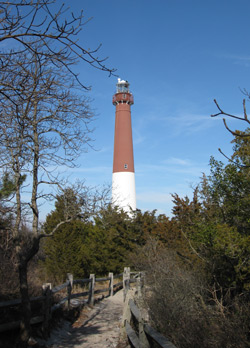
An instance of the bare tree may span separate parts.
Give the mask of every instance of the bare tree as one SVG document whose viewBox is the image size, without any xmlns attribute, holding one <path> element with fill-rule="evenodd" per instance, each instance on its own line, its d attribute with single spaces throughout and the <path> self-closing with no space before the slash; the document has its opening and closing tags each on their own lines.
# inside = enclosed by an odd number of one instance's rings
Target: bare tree
<svg viewBox="0 0 250 348">
<path fill-rule="evenodd" d="M 246 106 L 246 101 L 247 100 L 243 99 L 243 116 L 239 116 L 225 112 L 222 109 L 215 98 L 214 102 L 219 112 L 215 114 L 212 114 L 211 117 L 213 117 L 224 116 L 223 121 L 224 125 L 228 132 L 230 132 L 235 138 L 235 140 L 242 138 L 246 140 L 246 141 L 249 139 L 250 135 L 249 131 L 247 131 L 249 128 L 246 129 L 245 131 L 233 130 L 228 126 L 226 118 L 230 118 L 245 122 L 248 126 L 249 127 L 250 123 L 250 120 L 247 113 Z M 249 165 L 243 164 L 240 165 L 239 163 L 234 161 L 233 157 L 228 157 L 219 147 L 219 152 L 232 163 L 240 167 L 249 167 Z M 248 92 L 244 90 L 243 92 L 249 99 L 250 97 L 250 96 Z"/>
<path fill-rule="evenodd" d="M 11 49 L 12 54 L 18 54 L 28 51 L 33 53 L 39 58 L 46 56 L 55 66 L 63 64 L 68 71 L 77 81 L 81 86 L 87 89 L 90 88 L 79 81 L 77 73 L 71 68 L 77 60 L 81 60 L 98 69 L 113 74 L 116 69 L 111 69 L 105 66 L 105 62 L 108 58 L 99 58 L 97 55 L 101 45 L 94 49 L 86 49 L 80 45 L 78 41 L 80 32 L 89 19 L 84 20 L 83 10 L 77 15 L 70 13 L 63 3 L 57 11 L 53 10 L 53 4 L 56 4 L 56 0 L 15 0 L 11 2 L 7 1 L 0 1 L 0 43 L 8 42 L 9 51 L 2 51 L 0 55 L 0 69 L 5 68 L 7 64 L 6 60 Z M 8 65 L 13 65 L 12 61 L 8 61 Z M 1 93 L 5 93 L 4 88 L 1 88 Z"/>
<path fill-rule="evenodd" d="M 249 137 L 249 134 L 239 134 L 239 132 L 238 131 L 234 131 L 228 127 L 226 120 L 226 118 L 225 117 L 237 119 L 238 120 L 243 121 L 250 125 L 250 121 L 247 114 L 245 102 L 245 99 L 243 99 L 243 116 L 237 116 L 233 114 L 228 113 L 223 111 L 216 100 L 215 98 L 214 101 L 219 111 L 218 113 L 210 115 L 213 117 L 221 116 L 219 115 L 226 116 L 223 118 L 223 122 L 226 128 L 232 135 L 236 136 Z"/>
<path fill-rule="evenodd" d="M 82 60 L 94 67 L 112 74 L 115 70 L 106 68 L 104 64 L 105 59 L 100 59 L 96 56 L 98 48 L 92 51 L 86 50 L 78 44 L 77 37 L 84 24 L 82 12 L 78 17 L 71 13 L 70 19 L 65 19 L 66 10 L 63 4 L 57 12 L 52 12 L 52 6 L 56 2 L 49 0 L 22 0 L 11 2 L 0 1 L 0 43 L 8 42 L 8 50 L 0 46 L 0 91 L 1 95 L 0 108 L 1 117 L 0 128 L 0 167 L 12 172 L 15 185 L 15 200 L 8 203 L 13 204 L 14 222 L 12 228 L 18 265 L 22 306 L 21 340 L 20 347 L 25 347 L 31 334 L 30 321 L 31 314 L 27 278 L 27 271 L 28 263 L 38 251 L 40 240 L 44 236 L 39 229 L 39 200 L 51 199 L 51 194 L 44 190 L 44 184 L 55 185 L 63 190 L 64 186 L 54 171 L 56 166 L 74 166 L 79 153 L 89 145 L 91 129 L 89 128 L 93 115 L 89 107 L 88 99 L 82 95 L 82 89 L 89 89 L 78 78 L 73 66 L 78 60 Z M 22 233 L 22 220 L 27 213 L 31 217 L 32 225 L 32 236 L 27 244 Z M 60 224 L 69 222 L 75 216 L 66 214 L 64 219 Z M 30 183 L 23 189 L 23 178 L 26 174 Z M 30 196 L 29 202 L 24 200 L 23 194 L 28 192 Z M 79 204 L 85 201 L 80 199 Z"/>
</svg>

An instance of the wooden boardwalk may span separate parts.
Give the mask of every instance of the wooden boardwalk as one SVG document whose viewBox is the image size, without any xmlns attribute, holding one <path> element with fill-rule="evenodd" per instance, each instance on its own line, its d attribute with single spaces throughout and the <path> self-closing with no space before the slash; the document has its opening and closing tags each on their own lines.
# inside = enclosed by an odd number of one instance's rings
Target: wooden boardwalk
<svg viewBox="0 0 250 348">
<path fill-rule="evenodd" d="M 121 342 L 120 338 L 123 309 L 123 291 L 121 290 L 116 293 L 113 297 L 109 297 L 99 302 L 91 309 L 87 309 L 83 310 L 82 314 L 72 327 L 65 327 L 52 333 L 51 339 L 46 342 L 47 347 L 56 348 L 115 348 L 117 347 L 122 348 L 127 346 L 126 342 Z"/>
</svg>

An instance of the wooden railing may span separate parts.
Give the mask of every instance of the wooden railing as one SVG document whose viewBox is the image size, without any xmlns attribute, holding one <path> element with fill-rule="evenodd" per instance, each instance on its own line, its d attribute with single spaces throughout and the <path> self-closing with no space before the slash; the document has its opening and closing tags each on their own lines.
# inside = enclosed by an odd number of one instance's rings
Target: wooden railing
<svg viewBox="0 0 250 348">
<path fill-rule="evenodd" d="M 150 348 L 154 347 L 163 348 L 176 348 L 176 346 L 165 337 L 149 325 L 146 322 L 141 313 L 139 309 L 132 298 L 128 298 L 126 302 L 124 310 L 123 323 L 127 338 L 131 347 L 136 348 Z"/>
<path fill-rule="evenodd" d="M 42 323 L 42 330 L 45 337 L 46 338 L 49 332 L 50 323 L 53 313 L 59 308 L 64 305 L 68 305 L 69 308 L 72 303 L 72 299 L 81 298 L 81 304 L 94 304 L 95 299 L 95 295 L 106 292 L 108 296 L 113 296 L 114 292 L 124 287 L 127 287 L 127 282 L 130 277 L 130 272 L 128 275 L 128 268 L 125 268 L 123 273 L 113 275 L 113 273 L 109 273 L 108 277 L 100 278 L 96 278 L 92 273 L 88 279 L 73 279 L 73 274 L 68 274 L 66 282 L 53 288 L 52 289 L 51 283 L 47 283 L 42 286 L 42 296 L 30 298 L 31 303 L 38 302 L 43 302 L 39 309 L 43 312 L 37 316 L 32 316 L 30 323 L 35 324 Z M 10 309 L 19 306 L 21 303 L 21 299 L 17 299 L 9 301 L 0 302 L 0 309 Z M 14 321 L 0 324 L 0 332 L 3 332 L 12 329 L 18 328 L 20 325 L 20 321 Z M 73 286 L 77 284 L 83 286 L 88 286 L 88 290 L 76 293 L 71 290 L 73 290 Z M 108 287 L 102 288 L 97 289 L 95 285 L 99 282 L 108 282 Z M 66 293 L 66 296 L 63 297 L 55 303 L 55 294 L 60 292 Z M 120 280 L 122 281 L 115 282 L 115 280 Z M 132 278 L 130 282 L 134 282 Z"/>
<path fill-rule="evenodd" d="M 66 282 L 53 288 L 50 283 L 43 284 L 42 296 L 30 298 L 31 303 L 36 302 L 42 302 L 42 311 L 41 315 L 31 317 L 30 323 L 35 324 L 42 323 L 42 331 L 45 339 L 49 337 L 50 323 L 53 313 L 59 308 L 65 304 L 69 308 L 73 303 L 72 299 L 81 298 L 80 304 L 94 304 L 96 299 L 95 295 L 106 292 L 108 296 L 113 296 L 114 292 L 123 288 L 124 292 L 124 299 L 125 303 L 123 317 L 123 326 L 128 340 L 131 347 L 136 348 L 149 348 L 153 347 L 168 348 L 176 348 L 168 339 L 147 324 L 140 311 L 130 294 L 130 285 L 136 283 L 137 297 L 141 298 L 142 280 L 143 278 L 141 272 L 130 272 L 130 267 L 125 267 L 124 272 L 116 275 L 109 273 L 108 277 L 100 278 L 95 278 L 95 274 L 91 274 L 89 278 L 85 279 L 73 279 L 72 275 L 68 274 Z M 2 332 L 20 327 L 20 321 L 13 321 L 4 324 L 0 324 L 0 332 Z M 0 310 L 4 308 L 12 308 L 21 304 L 21 299 L 17 299 L 9 301 L 0 302 Z M 72 292 L 74 285 L 88 286 L 88 290 L 76 293 Z M 54 295 L 61 291 L 67 294 L 55 303 Z M 108 282 L 108 288 L 96 288 L 97 282 Z M 114 281 L 120 279 L 120 281 Z"/>
</svg>

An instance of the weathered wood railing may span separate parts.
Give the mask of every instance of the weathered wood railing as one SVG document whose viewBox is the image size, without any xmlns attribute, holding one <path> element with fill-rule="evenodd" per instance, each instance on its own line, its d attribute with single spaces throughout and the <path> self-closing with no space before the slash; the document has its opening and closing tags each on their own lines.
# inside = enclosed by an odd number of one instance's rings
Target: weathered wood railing
<svg viewBox="0 0 250 348">
<path fill-rule="evenodd" d="M 137 306 L 132 298 L 127 300 L 127 308 L 124 309 L 125 313 L 124 317 L 124 323 L 123 323 L 128 340 L 131 347 L 136 348 L 149 348 L 153 347 L 166 348 L 176 348 L 176 346 L 172 343 L 164 336 L 147 324 L 141 314 L 141 312 Z"/>
<path fill-rule="evenodd" d="M 124 272 L 116 275 L 109 273 L 108 277 L 100 278 L 96 278 L 92 273 L 88 279 L 73 279 L 72 275 L 68 274 L 66 282 L 53 288 L 49 282 L 43 285 L 42 296 L 30 298 L 31 302 L 43 302 L 42 310 L 42 314 L 31 318 L 30 324 L 37 324 L 42 323 L 42 331 L 45 338 L 49 336 L 50 323 L 53 313 L 63 305 L 67 303 L 68 309 L 73 304 L 72 300 L 80 297 L 83 298 L 80 302 L 83 304 L 87 303 L 93 305 L 96 299 L 95 295 L 106 292 L 109 296 L 113 296 L 114 292 L 122 288 L 124 289 L 124 296 L 125 306 L 124 310 L 123 323 L 130 346 L 136 348 L 149 348 L 153 347 L 168 348 L 176 348 L 168 339 L 147 324 L 140 311 L 133 300 L 129 295 L 130 284 L 136 283 L 137 296 L 141 297 L 142 277 L 141 273 L 130 272 L 130 268 L 125 266 Z M 20 327 L 20 321 L 15 321 L 2 324 L 0 324 L 0 332 L 2 332 Z M 14 307 L 21 304 L 21 299 L 18 299 L 10 301 L 0 302 L 0 309 Z M 83 286 L 88 285 L 88 290 L 76 293 L 72 292 L 74 284 Z M 54 295 L 61 291 L 65 291 L 67 295 L 60 299 L 57 303 L 53 304 L 54 300 Z M 96 283 L 101 282 L 107 282 L 108 280 L 109 284 L 107 288 L 96 289 Z M 113 282 L 120 278 L 122 281 Z"/>
<path fill-rule="evenodd" d="M 80 300 L 82 304 L 86 303 L 94 305 L 95 295 L 106 292 L 108 292 L 108 296 L 112 296 L 116 290 L 123 288 L 130 276 L 129 268 L 125 268 L 123 273 L 113 275 L 113 273 L 109 273 L 108 277 L 102 278 L 96 278 L 92 273 L 88 279 L 73 279 L 73 275 L 68 274 L 66 282 L 53 288 L 52 289 L 51 283 L 44 284 L 42 288 L 42 296 L 37 297 L 33 297 L 30 299 L 31 303 L 36 302 L 42 302 L 42 314 L 37 316 L 32 316 L 30 323 L 35 324 L 42 323 L 42 330 L 46 338 L 49 331 L 49 325 L 53 312 L 59 308 L 67 302 L 69 308 L 73 300 L 80 297 L 84 299 Z M 0 324 L 0 332 L 3 332 L 12 329 L 18 328 L 20 325 L 20 321 L 14 321 Z M 21 305 L 21 299 L 17 299 L 9 301 L 0 302 L 0 310 L 5 308 L 6 309 Z M 88 284 L 88 290 L 77 293 L 72 293 L 73 286 L 78 284 L 83 286 Z M 57 303 L 53 304 L 54 300 L 54 295 L 61 291 L 67 292 L 66 296 L 60 299 Z M 96 289 L 96 283 L 101 282 L 106 282 L 109 281 L 108 287 L 104 288 Z M 114 283 L 115 280 L 119 280 L 119 278 L 123 280 Z M 134 282 L 132 278 L 130 282 Z"/>
</svg>

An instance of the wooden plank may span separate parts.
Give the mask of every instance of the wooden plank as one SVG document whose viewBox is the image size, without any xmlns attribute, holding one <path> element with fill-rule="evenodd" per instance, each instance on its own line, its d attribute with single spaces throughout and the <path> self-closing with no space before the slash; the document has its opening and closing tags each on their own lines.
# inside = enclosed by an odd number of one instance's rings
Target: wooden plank
<svg viewBox="0 0 250 348">
<path fill-rule="evenodd" d="M 130 274 L 133 275 L 135 275 L 135 277 L 138 277 L 140 273 L 141 272 L 132 272 L 131 270 Z"/>
<path fill-rule="evenodd" d="M 16 321 L 12 322 L 3 324 L 0 325 L 0 332 L 2 332 L 14 329 L 18 329 L 21 321 Z M 39 316 L 31 318 L 31 322 L 30 320 L 31 325 L 36 324 L 42 322 L 43 322 L 43 316 Z"/>
<path fill-rule="evenodd" d="M 73 284 L 82 284 L 91 282 L 92 281 L 88 278 L 89 279 L 77 279 L 73 280 Z"/>
<path fill-rule="evenodd" d="M 74 294 L 71 295 L 72 300 L 74 298 L 75 298 L 87 296 L 89 295 L 89 291 L 85 291 L 85 292 Z"/>
<path fill-rule="evenodd" d="M 109 296 L 113 296 L 114 294 L 114 290 L 113 286 L 114 282 L 113 274 L 111 271 L 108 276 L 109 276 L 110 279 L 109 284 Z"/>
<path fill-rule="evenodd" d="M 21 304 L 21 299 L 15 299 L 13 300 L 0 302 L 0 308 L 4 308 L 9 307 L 16 306 Z M 19 327 L 20 323 L 19 321 L 3 324 L 0 325 L 0 332 L 10 329 Z M 54 294 L 68 287 L 69 282 L 68 281 L 64 283 L 55 287 L 50 291 Z M 65 297 L 58 303 L 54 305 L 51 309 L 52 312 L 58 308 L 68 300 L 68 297 Z M 82 284 L 89 283 L 93 280 L 89 279 L 75 279 L 72 284 Z M 88 296 L 90 291 L 80 293 L 76 294 L 71 294 L 71 298 L 75 298 L 79 297 Z M 40 296 L 36 297 L 29 298 L 32 302 L 45 300 L 45 296 Z M 103 292 L 111 291 L 111 287 L 94 291 L 95 295 L 96 294 Z M 95 279 L 96 282 L 106 281 L 110 281 L 111 277 L 108 277 Z M 32 317 L 32 323 L 38 322 L 42 321 L 41 317 Z M 115 284 L 113 286 L 114 289 L 123 285 L 123 282 L 119 282 Z M 124 275 L 121 273 L 113 276 L 114 279 L 120 278 Z M 136 310 L 133 311 L 136 312 Z M 130 272 L 129 268 L 128 269 Z"/>
<path fill-rule="evenodd" d="M 130 284 L 138 282 L 137 281 L 137 279 L 131 278 L 133 279 L 129 279 L 129 282 Z"/>
<path fill-rule="evenodd" d="M 68 286 L 68 280 L 67 282 L 62 284 L 63 285 L 59 285 L 52 289 L 52 292 L 53 294 L 58 292 L 62 290 Z"/>
<path fill-rule="evenodd" d="M 110 277 L 106 277 L 104 278 L 97 278 L 96 277 L 95 282 L 107 281 L 110 280 Z"/>
<path fill-rule="evenodd" d="M 21 299 L 14 299 L 16 300 L 12 300 L 0 302 L 0 308 L 10 307 L 18 305 L 22 304 L 21 303 Z M 40 301 L 45 299 L 45 296 L 39 296 L 37 297 L 31 297 L 30 300 L 31 302 Z"/>
<path fill-rule="evenodd" d="M 95 274 L 90 274 L 90 277 L 89 277 L 91 281 L 89 284 L 89 295 L 88 302 L 90 305 L 94 305 L 94 300 L 95 302 L 94 296 L 95 280 Z"/>
<path fill-rule="evenodd" d="M 98 294 L 104 292 L 108 292 L 110 288 L 107 288 L 103 289 L 99 289 L 94 291 L 94 294 Z"/>
<path fill-rule="evenodd" d="M 3 324 L 0 325 L 0 332 L 2 332 L 13 329 L 19 328 L 20 324 L 20 321 L 14 321 L 16 322 L 12 322 Z"/>
<path fill-rule="evenodd" d="M 165 348 L 176 348 L 176 346 L 171 342 L 163 335 L 158 332 L 147 324 L 144 325 L 144 330 L 147 335 L 151 337 L 154 341 L 160 345 L 160 347 Z"/>
<path fill-rule="evenodd" d="M 129 340 L 132 345 L 132 347 L 136 348 L 140 348 L 140 345 L 139 340 L 135 332 L 127 321 L 126 320 L 125 326 L 126 332 Z"/>
<path fill-rule="evenodd" d="M 69 273 L 67 273 L 67 280 L 68 284 L 67 288 L 68 300 L 68 310 L 70 307 L 70 302 L 71 296 L 73 285 L 73 274 Z"/>
<path fill-rule="evenodd" d="M 63 298 L 60 302 L 59 302 L 51 307 L 51 311 L 53 312 L 57 309 L 61 307 L 66 301 L 67 303 L 68 297 Z"/>
<path fill-rule="evenodd" d="M 17 305 L 21 304 L 21 299 L 14 299 L 16 300 L 12 300 L 0 302 L 0 308 L 8 307 Z"/>
<path fill-rule="evenodd" d="M 59 302 L 51 307 L 51 311 L 53 312 L 62 306 L 68 299 L 68 297 L 63 298 L 60 302 Z"/>
<path fill-rule="evenodd" d="M 45 300 L 45 296 L 39 296 L 35 297 L 31 297 L 30 300 L 32 302 Z"/>
<path fill-rule="evenodd" d="M 116 283 L 112 286 L 115 288 L 116 287 L 123 286 L 123 281 Z"/>
<path fill-rule="evenodd" d="M 138 322 L 139 320 L 140 315 L 139 310 L 135 303 L 131 298 L 129 301 L 129 306 L 132 314 L 136 319 Z"/>
</svg>

